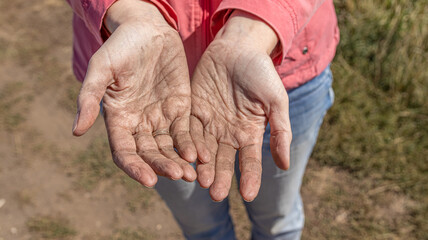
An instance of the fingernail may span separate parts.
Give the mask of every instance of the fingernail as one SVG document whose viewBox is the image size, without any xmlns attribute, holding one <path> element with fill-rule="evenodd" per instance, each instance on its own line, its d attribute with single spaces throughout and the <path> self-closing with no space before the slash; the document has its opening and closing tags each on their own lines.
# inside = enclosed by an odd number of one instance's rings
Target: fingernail
<svg viewBox="0 0 428 240">
<path fill-rule="evenodd" d="M 250 192 L 246 194 L 246 197 L 242 196 L 244 201 L 247 202 L 251 202 L 255 199 L 255 195 L 254 197 L 255 193 L 254 192 Z"/>
<path fill-rule="evenodd" d="M 74 134 L 75 129 L 76 130 L 79 117 L 80 113 L 81 112 L 77 112 L 75 119 L 74 119 L 72 131 Z"/>
</svg>

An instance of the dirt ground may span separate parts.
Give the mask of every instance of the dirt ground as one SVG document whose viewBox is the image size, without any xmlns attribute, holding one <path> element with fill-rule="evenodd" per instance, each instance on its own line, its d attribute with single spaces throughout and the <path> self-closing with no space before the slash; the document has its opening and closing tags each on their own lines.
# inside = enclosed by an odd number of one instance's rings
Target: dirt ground
<svg viewBox="0 0 428 240">
<path fill-rule="evenodd" d="M 130 180 L 114 166 L 110 158 L 103 123 L 100 118 L 86 136 L 76 138 L 71 135 L 71 127 L 74 119 L 75 101 L 80 84 L 75 80 L 71 70 L 72 41 L 71 30 L 71 10 L 63 0 L 15 1 L 0 0 L 0 236 L 0 240 L 19 239 L 184 239 L 170 212 L 153 189 L 145 189 Z M 333 167 L 321 166 L 316 159 L 311 159 L 304 182 L 302 193 L 305 204 L 306 222 L 303 239 L 401 239 L 415 229 L 412 225 L 404 224 L 415 202 L 394 191 L 394 185 L 378 185 L 374 179 L 368 178 L 364 181 L 354 179 L 349 173 Z M 249 239 L 250 225 L 236 187 L 231 194 L 230 201 L 238 239 Z"/>
</svg>

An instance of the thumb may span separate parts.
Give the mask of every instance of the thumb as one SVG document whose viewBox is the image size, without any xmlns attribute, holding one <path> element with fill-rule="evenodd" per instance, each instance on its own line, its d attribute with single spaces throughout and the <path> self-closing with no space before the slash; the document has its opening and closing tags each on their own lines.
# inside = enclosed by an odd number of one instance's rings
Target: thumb
<svg viewBox="0 0 428 240">
<path fill-rule="evenodd" d="M 284 170 L 288 170 L 290 163 L 290 146 L 292 139 L 292 135 L 291 126 L 289 117 L 288 97 L 284 89 L 284 95 L 279 98 L 270 106 L 270 110 L 268 113 L 269 123 L 271 128 L 270 145 L 271 152 L 275 162 L 278 167 Z"/>
<path fill-rule="evenodd" d="M 111 71 L 104 63 L 105 59 L 100 58 L 94 55 L 89 62 L 87 72 L 81 88 L 79 94 L 77 101 L 77 113 L 73 125 L 72 133 L 76 136 L 80 136 L 86 133 L 95 121 L 99 113 L 100 109 L 100 103 L 106 91 L 108 85 L 112 78 Z"/>
</svg>

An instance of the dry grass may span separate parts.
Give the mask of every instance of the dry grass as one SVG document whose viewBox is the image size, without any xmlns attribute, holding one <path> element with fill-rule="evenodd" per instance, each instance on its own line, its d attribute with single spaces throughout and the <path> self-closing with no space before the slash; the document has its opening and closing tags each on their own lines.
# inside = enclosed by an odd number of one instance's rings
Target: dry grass
<svg viewBox="0 0 428 240">
<path fill-rule="evenodd" d="M 76 232 L 73 228 L 69 226 L 69 222 L 64 218 L 48 216 L 38 216 L 30 219 L 27 223 L 30 232 L 37 233 L 41 238 L 46 239 L 71 239 L 71 237 L 75 236 Z"/>
<path fill-rule="evenodd" d="M 390 0 L 381 2 L 365 0 L 359 1 L 348 0 L 336 2 L 341 33 L 341 42 L 336 59 L 332 67 L 335 78 L 334 88 L 336 93 L 336 103 L 328 115 L 320 135 L 320 139 L 316 148 L 314 158 L 324 166 L 335 166 L 348 172 L 357 179 L 362 180 L 370 178 L 374 181 L 372 188 L 384 186 L 384 191 L 401 194 L 418 203 L 408 208 L 409 214 L 401 224 L 396 225 L 377 223 L 365 217 L 367 213 L 358 214 L 354 216 L 357 223 L 354 228 L 355 233 L 371 232 L 373 238 L 381 238 L 381 234 L 392 233 L 412 239 L 427 239 L 428 223 L 426 218 L 428 211 L 427 191 L 428 171 L 427 157 L 428 153 L 428 104 L 426 100 L 428 89 L 428 0 L 410 1 Z M 407 235 L 399 235 L 399 228 L 411 228 Z M 368 188 L 360 190 L 365 194 Z"/>
<path fill-rule="evenodd" d="M 341 41 L 336 58 L 332 64 L 336 102 L 326 118 L 313 157 L 304 180 L 303 191 L 307 216 L 303 239 L 428 239 L 428 167 L 427 163 L 428 145 L 428 44 L 428 0 L 388 0 L 382 1 L 360 0 L 344 0 L 336 2 L 341 35 Z M 86 149 L 76 150 L 78 144 L 71 140 L 59 143 L 55 136 L 50 138 L 39 128 L 33 127 L 30 115 L 35 99 L 45 92 L 59 93 L 51 99 L 70 116 L 70 128 L 79 86 L 73 79 L 70 69 L 71 35 L 70 10 L 63 0 L 44 0 L 29 4 L 24 0 L 0 1 L 2 27 L 0 33 L 0 64 L 12 67 L 0 68 L 0 133 L 6 140 L 0 140 L 1 176 L 11 176 L 0 184 L 1 194 L 7 201 L 1 210 L 15 218 L 1 221 L 0 238 L 19 239 L 27 233 L 34 239 L 154 239 L 158 238 L 179 239 L 179 232 L 168 232 L 164 217 L 161 231 L 157 230 L 151 214 L 163 214 L 167 210 L 155 211 L 154 206 L 159 199 L 153 190 L 144 190 L 118 170 L 112 162 L 105 134 L 82 140 L 89 142 Z M 93 201 L 113 209 L 103 214 L 105 224 L 90 234 L 73 211 L 79 210 L 72 201 L 80 201 L 90 213 Z M 250 226 L 240 200 L 235 189 L 231 194 L 232 210 L 239 239 L 248 238 Z M 38 185 L 25 186 L 41 178 L 33 170 L 39 165 L 38 171 L 43 171 L 47 162 L 53 166 L 51 174 L 57 178 Z M 58 181 L 73 187 L 44 190 L 43 186 Z M 45 193 L 61 202 L 56 206 L 47 205 Z M 21 235 L 13 235 L 6 227 L 11 222 L 16 225 Z M 87 223 L 99 221 L 98 216 L 87 216 Z M 125 194 L 115 201 L 118 189 L 124 189 Z M 99 197 L 87 200 L 79 198 L 85 194 Z M 51 213 L 60 211 L 62 217 L 53 217 Z M 55 131 L 59 140 L 64 141 L 60 131 Z M 115 211 L 116 204 L 128 211 Z M 140 219 L 149 216 L 149 220 L 142 221 L 135 225 Z M 76 147 L 64 148 L 67 143 Z M 62 204 L 70 209 L 61 209 Z"/>
</svg>

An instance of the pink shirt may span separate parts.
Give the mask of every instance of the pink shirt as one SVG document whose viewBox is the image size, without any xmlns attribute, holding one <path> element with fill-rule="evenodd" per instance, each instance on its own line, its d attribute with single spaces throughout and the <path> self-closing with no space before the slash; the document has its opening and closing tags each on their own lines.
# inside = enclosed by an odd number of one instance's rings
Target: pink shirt
<svg viewBox="0 0 428 240">
<path fill-rule="evenodd" d="M 332 0 L 184 0 L 150 0 L 160 11 L 171 26 L 178 30 L 183 41 L 191 75 L 203 52 L 224 24 L 233 9 L 239 9 L 257 16 L 269 24 L 276 33 L 280 41 L 280 47 L 272 56 L 273 61 L 286 89 L 298 87 L 321 73 L 333 59 L 339 39 L 339 33 L 336 16 Z M 78 80 L 83 81 L 89 60 L 103 42 L 101 34 L 103 18 L 107 10 L 116 0 L 67 0 L 74 12 L 73 23 L 74 38 L 73 45 L 73 69 Z"/>
</svg>

